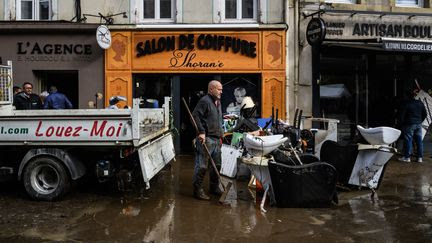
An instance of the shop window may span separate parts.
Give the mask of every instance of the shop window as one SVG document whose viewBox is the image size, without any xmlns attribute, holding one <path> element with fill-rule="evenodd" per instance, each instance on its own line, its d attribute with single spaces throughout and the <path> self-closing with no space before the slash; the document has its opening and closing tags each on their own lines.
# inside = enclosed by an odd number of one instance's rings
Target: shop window
<svg viewBox="0 0 432 243">
<path fill-rule="evenodd" d="M 217 14 L 220 18 L 221 22 L 256 22 L 258 13 L 258 0 L 215 0 L 215 4 L 218 8 Z"/>
<path fill-rule="evenodd" d="M 51 86 L 55 86 L 58 91 L 66 95 L 72 104 L 75 109 L 79 107 L 79 85 L 78 87 L 79 80 L 78 75 L 78 71 L 72 70 L 59 70 L 55 71 L 49 70 L 39 70 L 34 72 L 35 77 L 39 80 L 39 89 L 40 87 L 39 94 L 44 97 L 41 97 L 43 101 L 45 97 L 43 96 L 44 92 L 46 95 Z M 33 92 L 37 92 L 35 89 Z"/>
<path fill-rule="evenodd" d="M 51 20 L 52 18 L 52 1 L 50 0 L 18 0 L 17 3 L 16 10 L 17 12 L 16 17 L 17 15 L 17 20 Z"/>
<path fill-rule="evenodd" d="M 399 7 L 423 7 L 423 0 L 396 0 L 396 6 Z"/>
<path fill-rule="evenodd" d="M 175 4 L 175 0 L 141 0 L 138 7 L 141 11 L 140 12 L 140 22 L 174 22 Z"/>
</svg>

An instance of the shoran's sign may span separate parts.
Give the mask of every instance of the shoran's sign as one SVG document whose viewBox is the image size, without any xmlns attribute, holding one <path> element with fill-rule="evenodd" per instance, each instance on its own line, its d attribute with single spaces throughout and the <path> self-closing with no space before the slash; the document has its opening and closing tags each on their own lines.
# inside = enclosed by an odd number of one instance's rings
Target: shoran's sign
<svg viewBox="0 0 432 243">
<path fill-rule="evenodd" d="M 281 55 L 282 50 L 277 48 L 281 45 L 276 42 L 276 49 L 271 43 L 263 48 L 261 44 L 262 37 L 260 32 L 225 32 L 219 31 L 209 32 L 203 31 L 201 32 L 193 32 L 187 33 L 181 32 L 135 33 L 133 36 L 132 46 L 133 50 L 132 63 L 132 68 L 136 70 L 168 70 L 172 71 L 195 70 L 235 70 L 254 69 L 260 68 L 262 60 L 259 55 L 264 50 L 275 56 Z M 113 51 L 116 55 L 122 53 L 122 49 L 117 48 L 115 40 Z"/>
<path fill-rule="evenodd" d="M 176 36 L 164 36 L 141 42 L 138 42 L 136 46 L 136 56 L 139 57 L 167 51 L 184 50 L 191 50 L 195 49 L 202 50 L 213 50 L 229 52 L 229 51 L 235 54 L 238 54 L 253 58 L 257 57 L 256 50 L 256 43 L 249 41 L 240 39 L 242 38 L 221 35 L 201 34 L 196 37 L 194 34 L 180 34 L 177 39 Z"/>
</svg>

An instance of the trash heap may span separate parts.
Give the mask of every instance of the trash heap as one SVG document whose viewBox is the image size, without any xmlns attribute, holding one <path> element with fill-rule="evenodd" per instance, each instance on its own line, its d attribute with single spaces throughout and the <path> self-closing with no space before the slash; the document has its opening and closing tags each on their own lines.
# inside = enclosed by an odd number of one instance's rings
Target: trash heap
<svg viewBox="0 0 432 243">
<path fill-rule="evenodd" d="M 358 130 L 369 144 L 356 144 L 342 145 L 336 142 L 337 136 L 329 136 L 321 138 L 315 136 L 321 132 L 316 129 L 301 129 L 302 111 L 296 110 L 293 126 L 278 118 L 278 111 L 269 118 L 265 119 L 255 119 L 255 106 L 250 107 L 241 111 L 240 116 L 227 115 L 224 117 L 225 123 L 225 137 L 222 149 L 222 163 L 221 174 L 232 178 L 242 176 L 242 168 L 247 167 L 252 175 L 249 185 L 261 185 L 264 192 L 260 205 L 260 209 L 265 212 L 264 206 L 268 196 L 270 205 L 280 207 L 329 207 L 338 203 L 338 195 L 337 188 L 367 188 L 375 192 L 383 176 L 386 163 L 397 150 L 391 145 L 400 137 L 400 130 L 388 127 L 364 128 L 358 125 Z"/>
</svg>

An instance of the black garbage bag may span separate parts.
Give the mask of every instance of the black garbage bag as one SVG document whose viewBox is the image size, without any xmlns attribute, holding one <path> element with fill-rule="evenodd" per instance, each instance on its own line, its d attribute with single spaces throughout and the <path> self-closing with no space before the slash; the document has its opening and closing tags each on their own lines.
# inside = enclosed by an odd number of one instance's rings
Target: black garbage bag
<svg viewBox="0 0 432 243">
<path fill-rule="evenodd" d="M 346 145 L 342 145 L 334 141 L 328 140 L 323 143 L 320 152 L 320 157 L 321 161 L 325 161 L 335 167 L 337 171 L 339 176 L 338 178 L 338 182 L 347 185 L 351 175 L 358 153 L 358 146 L 355 144 Z"/>
<path fill-rule="evenodd" d="M 303 208 L 314 207 L 330 207 L 334 201 L 334 203 L 338 203 L 337 191 L 336 192 L 337 170 L 331 165 L 324 162 L 315 162 L 308 164 L 291 166 L 276 162 L 270 161 L 268 165 L 277 207 L 299 207 Z"/>
</svg>

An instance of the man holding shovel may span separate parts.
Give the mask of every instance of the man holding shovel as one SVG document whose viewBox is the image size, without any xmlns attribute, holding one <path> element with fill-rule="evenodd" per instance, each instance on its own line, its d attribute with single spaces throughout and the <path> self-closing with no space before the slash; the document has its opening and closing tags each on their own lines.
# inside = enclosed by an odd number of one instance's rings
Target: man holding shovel
<svg viewBox="0 0 432 243">
<path fill-rule="evenodd" d="M 205 193 L 202 186 L 206 171 L 207 171 L 209 158 L 208 159 L 208 154 L 211 156 L 219 170 L 221 165 L 221 139 L 223 135 L 223 130 L 222 125 L 223 121 L 220 101 L 222 92 L 222 84 L 218 81 L 214 80 L 208 83 L 208 94 L 201 98 L 198 102 L 192 114 L 197 126 L 198 131 L 197 138 L 195 141 L 196 148 L 195 155 L 195 163 L 193 179 L 194 197 L 201 200 L 209 200 L 210 198 Z M 217 173 L 214 169 L 210 168 L 209 174 L 210 178 L 210 188 L 209 193 L 220 196 L 223 193 L 219 187 L 219 178 Z M 203 143 L 207 146 L 209 153 L 206 152 Z"/>
</svg>

